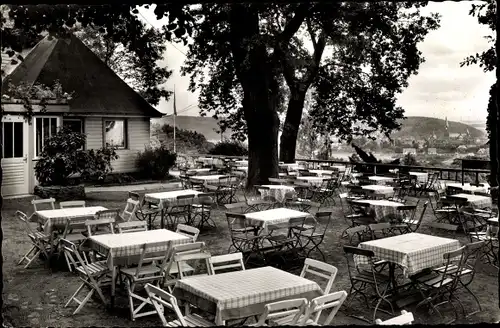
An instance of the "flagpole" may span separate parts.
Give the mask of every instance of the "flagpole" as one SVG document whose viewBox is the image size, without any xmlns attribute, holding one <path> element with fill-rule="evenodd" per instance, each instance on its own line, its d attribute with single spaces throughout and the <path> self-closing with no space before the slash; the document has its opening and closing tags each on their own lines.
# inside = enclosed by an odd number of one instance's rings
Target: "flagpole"
<svg viewBox="0 0 500 328">
<path fill-rule="evenodd" d="M 176 106 L 175 89 L 175 84 L 174 86 L 174 117 L 173 121 L 174 125 L 174 153 L 176 153 L 176 114 L 177 116 L 176 110 Z"/>
</svg>

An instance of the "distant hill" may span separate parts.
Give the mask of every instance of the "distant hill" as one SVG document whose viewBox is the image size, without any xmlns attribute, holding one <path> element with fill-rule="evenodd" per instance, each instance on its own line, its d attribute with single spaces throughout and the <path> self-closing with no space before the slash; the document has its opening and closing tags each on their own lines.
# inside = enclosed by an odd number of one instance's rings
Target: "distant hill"
<svg viewBox="0 0 500 328">
<path fill-rule="evenodd" d="M 403 120 L 401 130 L 392 133 L 391 137 L 395 138 L 406 137 L 414 137 L 417 139 L 421 139 L 429 137 L 434 133 L 437 138 L 443 138 L 445 134 L 445 120 L 436 118 L 427 117 L 411 116 Z M 473 138 L 480 138 L 485 137 L 485 132 L 472 126 L 458 122 L 448 121 L 448 130 L 451 135 L 456 133 L 465 134 L 468 129 Z"/>
<path fill-rule="evenodd" d="M 183 129 L 193 131 L 203 134 L 207 140 L 207 141 L 216 143 L 221 140 L 221 135 L 214 131 L 219 129 L 217 122 L 218 121 L 211 117 L 183 116 L 176 116 L 176 127 Z M 166 117 L 157 119 L 152 119 L 152 124 L 158 124 L 162 125 L 167 124 L 173 126 L 173 116 Z M 227 131 L 223 134 L 223 138 L 229 138 L 231 134 L 231 131 Z"/>
</svg>

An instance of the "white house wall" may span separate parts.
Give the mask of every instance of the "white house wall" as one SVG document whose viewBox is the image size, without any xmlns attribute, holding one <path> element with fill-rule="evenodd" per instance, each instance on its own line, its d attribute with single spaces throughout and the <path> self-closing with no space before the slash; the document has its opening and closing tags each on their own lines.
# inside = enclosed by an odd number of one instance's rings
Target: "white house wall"
<svg viewBox="0 0 500 328">
<path fill-rule="evenodd" d="M 137 171 L 136 162 L 137 156 L 139 152 L 144 150 L 145 146 L 150 144 L 150 123 L 149 118 L 128 118 L 127 121 L 127 149 L 117 150 L 119 159 L 112 161 L 113 173 L 124 173 Z M 103 117 L 85 117 L 85 132 L 87 136 L 87 149 L 98 149 L 103 147 Z"/>
</svg>

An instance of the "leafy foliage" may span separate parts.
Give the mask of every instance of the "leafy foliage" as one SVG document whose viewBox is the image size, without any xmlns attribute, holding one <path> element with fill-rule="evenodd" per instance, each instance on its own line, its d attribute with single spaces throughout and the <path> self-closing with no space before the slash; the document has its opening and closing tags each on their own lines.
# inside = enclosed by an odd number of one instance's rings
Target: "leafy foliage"
<svg viewBox="0 0 500 328">
<path fill-rule="evenodd" d="M 402 163 L 403 165 L 412 166 L 418 166 L 422 164 L 418 162 L 415 155 L 411 153 L 406 153 L 403 158 Z"/>
<path fill-rule="evenodd" d="M 223 142 L 218 142 L 209 152 L 209 154 L 214 155 L 237 156 L 247 156 L 248 154 L 248 149 L 241 143 L 237 141 L 221 141 Z"/>
<path fill-rule="evenodd" d="M 204 135 L 195 131 L 192 131 L 184 129 L 176 128 L 176 144 L 177 152 L 184 151 L 194 151 L 198 153 L 207 153 L 213 147 L 212 143 L 207 141 Z M 166 124 L 160 127 L 155 127 L 165 134 L 166 139 L 162 143 L 169 149 L 173 149 L 173 137 L 174 127 Z"/>
<path fill-rule="evenodd" d="M 68 185 L 70 176 L 76 174 L 80 174 L 83 180 L 102 180 L 112 171 L 111 162 L 119 157 L 113 148 L 106 148 L 95 150 L 83 150 L 86 140 L 86 135 L 81 133 L 72 132 L 71 130 L 62 128 L 50 138 L 46 138 L 43 150 L 35 166 L 35 176 L 42 186 L 53 185 Z"/>
<path fill-rule="evenodd" d="M 170 168 L 174 166 L 176 161 L 177 155 L 169 150 L 163 145 L 158 146 L 160 147 L 155 148 L 147 146 L 144 151 L 139 153 L 137 159 L 137 165 L 139 169 L 142 176 L 158 180 L 162 180 L 168 177 Z"/>
</svg>

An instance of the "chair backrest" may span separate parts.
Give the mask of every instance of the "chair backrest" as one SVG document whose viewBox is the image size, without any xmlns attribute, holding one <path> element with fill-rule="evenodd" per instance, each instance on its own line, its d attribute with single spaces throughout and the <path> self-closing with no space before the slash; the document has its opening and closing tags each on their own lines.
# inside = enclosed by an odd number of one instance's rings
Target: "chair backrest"
<svg viewBox="0 0 500 328">
<path fill-rule="evenodd" d="M 197 195 L 197 203 L 202 205 L 211 206 L 214 202 L 215 194 L 213 193 L 201 193 Z"/>
<path fill-rule="evenodd" d="M 233 235 L 233 232 L 237 229 L 243 229 L 241 230 L 247 237 L 247 227 L 248 229 L 246 217 L 244 214 L 226 212 L 226 217 L 231 235 Z"/>
<path fill-rule="evenodd" d="M 107 209 L 109 210 L 104 210 L 96 212 L 94 216 L 96 220 L 105 219 L 113 219 L 116 221 L 120 216 L 120 209 Z"/>
<path fill-rule="evenodd" d="M 448 231 L 454 233 L 456 233 L 458 229 L 458 225 L 450 224 L 446 223 L 430 222 L 427 226 L 431 228 Z"/>
<path fill-rule="evenodd" d="M 375 324 L 378 325 L 411 325 L 414 320 L 413 314 L 404 310 L 402 310 L 401 315 L 387 320 L 385 321 L 380 320 L 382 319 L 376 319 Z"/>
<path fill-rule="evenodd" d="M 131 199 L 139 201 L 140 199 L 140 195 L 138 193 L 129 191 L 128 194 L 128 199 Z"/>
<path fill-rule="evenodd" d="M 176 262 L 180 280 L 184 278 L 186 272 L 182 268 L 184 267 L 183 263 L 192 262 L 203 263 L 203 267 L 204 267 L 207 274 L 210 275 L 211 271 L 209 263 L 209 259 L 211 256 L 210 252 L 205 250 L 195 253 L 188 253 L 190 254 L 182 253 L 176 253 L 173 258 L 175 264 Z M 201 269 L 200 264 L 191 266 L 196 269 L 193 272 L 193 274 Z"/>
<path fill-rule="evenodd" d="M 142 231 L 147 231 L 147 221 L 133 220 L 131 221 L 118 223 L 117 225 L 119 233 L 126 233 Z"/>
<path fill-rule="evenodd" d="M 444 269 L 444 273 L 439 281 L 437 281 L 435 286 L 440 289 L 448 280 L 450 278 L 454 280 L 450 286 L 455 286 L 458 282 L 459 277 L 464 264 L 465 246 L 463 246 L 455 250 L 444 254 L 443 253 L 443 258 L 446 262 Z"/>
<path fill-rule="evenodd" d="M 116 221 L 115 218 L 102 218 L 104 219 L 85 220 L 85 225 L 87 228 L 88 235 L 89 237 L 95 234 L 95 231 L 101 226 L 110 228 L 109 229 L 109 233 L 114 234 L 114 230 L 113 225 Z"/>
<path fill-rule="evenodd" d="M 307 308 L 304 316 L 298 324 L 303 325 L 310 319 L 316 325 L 328 326 L 330 324 L 344 302 L 348 295 L 346 291 L 339 291 L 332 293 L 326 294 L 322 296 L 317 297 L 311 300 Z M 323 310 L 328 310 L 329 308 L 330 311 L 328 315 L 320 325 L 319 321 L 320 317 Z"/>
<path fill-rule="evenodd" d="M 293 316 L 293 319 L 289 322 L 286 323 L 289 325 L 296 325 L 300 317 L 300 316 L 304 314 L 308 303 L 307 299 L 303 298 L 293 299 L 270 303 L 265 305 L 264 312 L 260 317 L 256 325 L 260 326 L 264 325 L 267 320 L 275 320 L 284 317 Z"/>
<path fill-rule="evenodd" d="M 47 209 L 55 209 L 55 204 L 56 200 L 53 198 L 50 198 L 46 199 L 33 199 L 31 202 L 32 206 L 33 204 L 34 211 L 42 210 Z"/>
<path fill-rule="evenodd" d="M 34 232 L 29 223 L 29 220 L 26 214 L 21 211 L 17 210 L 16 213 L 16 217 L 22 222 L 23 226 L 23 227 L 28 234 L 34 234 Z"/>
<path fill-rule="evenodd" d="M 425 213 L 429 203 L 429 201 L 426 201 L 423 206 L 422 210 L 418 219 L 416 227 L 412 230 L 415 231 L 417 231 L 419 228 L 423 220 L 424 216 Z"/>
<path fill-rule="evenodd" d="M 243 213 L 244 211 L 248 206 L 246 202 L 238 202 L 236 203 L 224 204 L 224 207 L 232 212 L 238 212 Z"/>
<path fill-rule="evenodd" d="M 139 207 L 140 205 L 140 201 L 129 198 L 126 203 L 125 207 L 122 213 L 121 212 L 121 216 L 124 221 L 128 221 L 132 220 L 135 213 Z"/>
<path fill-rule="evenodd" d="M 314 275 L 315 277 L 319 277 L 327 280 L 327 284 L 322 290 L 324 295 L 329 293 L 337 274 L 338 270 L 335 266 L 316 260 L 310 258 L 306 258 L 300 276 L 304 277 L 308 274 Z"/>
<path fill-rule="evenodd" d="M 170 254 L 168 250 L 169 242 L 161 241 L 163 242 L 146 243 L 141 246 L 141 253 L 137 267 L 134 275 L 137 279 L 142 273 L 141 272 L 142 266 L 153 263 L 157 263 L 162 268 L 164 268 Z M 160 271 L 154 274 L 160 279 L 163 275 L 163 271 Z M 158 249 L 164 249 L 164 251 L 159 252 Z"/>
<path fill-rule="evenodd" d="M 367 234 L 371 233 L 370 232 L 369 227 L 366 225 L 360 225 L 352 227 L 346 229 L 342 234 L 348 238 L 348 244 L 354 246 L 356 246 L 361 242 L 367 239 Z M 354 244 L 354 240 L 353 242 L 354 237 L 358 237 L 358 241 Z"/>
<path fill-rule="evenodd" d="M 224 270 L 225 271 L 229 269 L 232 271 L 237 270 L 245 270 L 243 259 L 243 254 L 240 252 L 236 253 L 233 253 L 209 257 L 209 262 L 211 274 L 216 274 L 216 271 Z"/>
<path fill-rule="evenodd" d="M 195 195 L 193 194 L 189 194 L 185 195 L 178 195 L 176 198 L 176 202 L 177 200 L 176 206 L 184 206 L 193 202 Z"/>
<path fill-rule="evenodd" d="M 369 228 L 372 234 L 372 238 L 375 239 L 377 238 L 376 234 L 377 232 L 381 232 L 383 237 L 384 237 L 388 236 L 389 232 L 391 229 L 391 223 L 387 222 L 381 222 L 383 223 L 368 224 Z"/>
<path fill-rule="evenodd" d="M 329 226 L 332 219 L 332 212 L 330 211 L 318 211 L 317 213 L 316 211 L 315 217 L 318 223 L 323 220 L 322 224 L 324 224 L 323 226 L 323 230 L 319 232 L 317 228 L 313 231 L 316 233 L 325 234 L 327 229 Z M 323 222 L 325 221 L 326 219 L 326 222 Z"/>
<path fill-rule="evenodd" d="M 64 201 L 59 203 L 59 205 L 61 209 L 66 208 L 72 208 L 85 207 L 86 205 L 85 201 L 83 200 L 77 200 L 75 201 Z"/>
<path fill-rule="evenodd" d="M 480 241 L 471 243 L 465 245 L 465 251 L 463 263 L 464 267 L 471 270 L 473 275 L 475 274 L 475 269 L 478 258 L 479 259 L 480 255 L 479 253 L 481 252 L 486 243 L 486 241 Z"/>
<path fill-rule="evenodd" d="M 354 255 L 363 256 L 367 259 L 370 265 L 373 265 L 373 262 L 374 252 L 370 250 L 364 249 L 358 247 L 348 246 L 343 246 L 344 255 L 345 255 L 347 259 L 348 269 L 349 275 L 351 275 L 351 270 L 354 263 Z"/>
<path fill-rule="evenodd" d="M 60 242 L 60 247 L 62 247 L 62 251 L 64 252 L 69 263 L 68 264 L 74 266 L 72 267 L 76 268 L 83 265 L 88 275 L 88 269 L 87 271 L 86 265 L 88 265 L 88 262 L 86 258 L 81 256 L 75 244 L 67 239 L 62 238 L 58 241 Z"/>
<path fill-rule="evenodd" d="M 165 317 L 165 312 L 164 307 L 166 307 L 174 312 L 182 327 L 187 327 L 188 325 L 178 305 L 176 298 L 172 295 L 164 290 L 149 283 L 145 284 L 145 289 L 147 293 L 149 298 L 161 320 L 164 327 L 168 327 L 168 323 Z"/>
<path fill-rule="evenodd" d="M 197 239 L 199 235 L 200 231 L 198 228 L 183 224 L 178 224 L 176 229 L 176 233 L 178 233 L 190 238 L 191 238 L 192 242 L 196 242 Z"/>
</svg>

